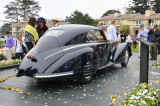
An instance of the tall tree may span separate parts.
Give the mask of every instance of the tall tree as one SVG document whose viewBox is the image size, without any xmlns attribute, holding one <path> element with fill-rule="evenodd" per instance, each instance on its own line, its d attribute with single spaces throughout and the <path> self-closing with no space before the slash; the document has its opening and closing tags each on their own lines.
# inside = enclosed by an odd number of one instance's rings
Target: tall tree
<svg viewBox="0 0 160 106">
<path fill-rule="evenodd" d="M 76 10 L 76 11 L 73 12 L 70 17 L 66 17 L 66 20 L 71 22 L 73 24 L 79 24 L 92 25 L 96 25 L 98 22 L 90 17 L 89 14 L 84 14 L 81 12 Z"/>
<path fill-rule="evenodd" d="M 129 9 L 135 13 L 138 13 L 145 14 L 145 10 L 152 10 L 153 8 L 153 0 L 132 0 L 132 4 L 131 8 L 127 8 Z"/>
<path fill-rule="evenodd" d="M 131 11 L 132 9 L 135 13 L 139 13 L 143 14 L 146 12 L 144 11 L 152 8 L 149 6 L 150 0 L 133 0 L 132 2 L 133 6 L 131 7 Z"/>
<path fill-rule="evenodd" d="M 24 21 L 25 21 L 31 16 L 38 16 L 38 12 L 39 12 L 41 8 L 38 3 L 39 2 L 37 2 L 34 0 L 14 0 L 14 1 L 9 3 L 9 4 L 4 7 L 5 8 L 7 9 L 4 11 L 4 15 L 5 14 L 7 19 L 10 19 L 14 21 L 14 22 L 18 22 L 20 19 Z"/>
<path fill-rule="evenodd" d="M 153 10 L 157 13 L 160 13 L 160 0 L 153 0 L 152 2 L 153 6 Z"/>
<path fill-rule="evenodd" d="M 105 12 L 101 17 L 106 16 L 110 15 L 108 14 L 113 14 L 117 12 L 120 13 L 120 11 L 118 10 L 109 10 Z"/>
<path fill-rule="evenodd" d="M 39 12 L 41 8 L 38 3 L 39 2 L 37 2 L 34 0 L 17 0 L 19 1 L 19 5 L 20 9 L 21 10 L 20 15 L 23 19 L 25 21 L 31 16 L 39 16 L 38 13 Z"/>
<path fill-rule="evenodd" d="M 6 13 L 6 19 L 10 19 L 14 22 L 18 22 L 19 20 L 19 14 L 20 16 L 19 12 L 18 8 L 19 9 L 18 5 L 17 0 L 15 1 L 17 2 L 11 2 L 3 8 L 7 8 L 6 9 L 4 12 L 5 15 Z"/>
</svg>

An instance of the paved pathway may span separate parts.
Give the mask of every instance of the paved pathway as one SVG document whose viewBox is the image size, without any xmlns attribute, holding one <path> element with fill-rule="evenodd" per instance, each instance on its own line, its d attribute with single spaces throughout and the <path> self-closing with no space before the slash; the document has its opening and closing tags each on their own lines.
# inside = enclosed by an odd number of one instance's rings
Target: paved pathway
<svg viewBox="0 0 160 106">
<path fill-rule="evenodd" d="M 31 95 L 23 99 L 21 98 L 23 95 L 13 91 L 5 90 L 0 90 L 0 106 L 110 106 L 111 104 L 109 95 L 119 95 L 123 92 L 127 92 L 126 93 L 130 92 L 136 87 L 139 82 L 139 61 L 138 54 L 134 53 L 129 62 L 128 67 L 122 69 L 120 64 L 119 64 L 109 67 L 97 73 L 94 78 L 92 82 L 87 84 L 81 85 L 77 83 L 62 81 L 63 82 L 51 81 L 38 81 L 32 78 L 26 77 L 25 76 L 21 77 L 17 77 L 11 78 L 7 80 L 4 82 L 0 83 L 0 86 L 4 86 L 16 88 L 20 89 L 25 92 L 31 92 Z M 151 67 L 153 62 L 150 61 L 149 82 L 157 80 L 160 80 L 160 68 L 156 67 Z M 15 74 L 14 69 L 9 69 L 11 70 L 1 70 L 0 73 L 0 78 L 6 77 Z M 126 96 L 123 96 L 117 100 L 114 106 L 118 106 L 118 102 L 126 99 Z M 160 83 L 158 84 L 152 84 L 151 86 L 160 88 Z M 160 55 L 159 58 L 160 60 Z"/>
</svg>

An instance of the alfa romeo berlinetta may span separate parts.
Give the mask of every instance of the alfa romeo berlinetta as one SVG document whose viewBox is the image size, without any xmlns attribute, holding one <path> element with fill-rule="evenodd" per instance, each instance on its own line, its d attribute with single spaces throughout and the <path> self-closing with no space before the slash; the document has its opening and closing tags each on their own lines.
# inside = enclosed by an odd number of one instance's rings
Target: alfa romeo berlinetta
<svg viewBox="0 0 160 106">
<path fill-rule="evenodd" d="M 22 62 L 16 70 L 17 76 L 28 76 L 32 77 L 36 79 L 48 79 L 67 78 L 71 78 L 76 79 L 81 82 L 87 82 L 91 81 L 92 78 L 96 72 L 109 66 L 115 64 L 121 64 L 123 68 L 124 67 L 127 66 L 129 59 L 131 56 L 131 49 L 129 44 L 125 43 L 120 44 L 114 43 L 106 39 L 106 38 L 102 30 L 96 27 L 85 25 L 69 24 L 71 25 L 63 25 L 49 29 L 40 39 L 34 48 L 29 51 L 24 58 Z"/>
</svg>

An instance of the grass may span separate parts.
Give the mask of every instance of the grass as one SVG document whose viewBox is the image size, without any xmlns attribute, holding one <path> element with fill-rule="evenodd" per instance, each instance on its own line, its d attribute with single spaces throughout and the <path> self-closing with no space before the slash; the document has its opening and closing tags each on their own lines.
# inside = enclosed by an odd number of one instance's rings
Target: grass
<svg viewBox="0 0 160 106">
<path fill-rule="evenodd" d="M 138 43 L 136 48 L 133 48 L 133 44 L 131 48 L 132 52 L 137 53 L 139 53 L 139 45 Z"/>
</svg>

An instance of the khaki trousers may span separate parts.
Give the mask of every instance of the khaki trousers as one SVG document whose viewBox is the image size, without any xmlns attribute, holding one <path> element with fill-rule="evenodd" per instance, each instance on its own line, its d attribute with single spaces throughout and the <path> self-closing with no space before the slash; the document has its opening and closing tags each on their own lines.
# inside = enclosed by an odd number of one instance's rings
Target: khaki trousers
<svg viewBox="0 0 160 106">
<path fill-rule="evenodd" d="M 11 48 L 5 47 L 4 50 L 4 56 L 7 60 L 11 60 L 11 50 L 12 52 Z"/>
<path fill-rule="evenodd" d="M 150 43 L 154 43 L 153 44 L 150 49 L 151 51 L 151 58 L 153 59 L 157 59 L 157 42 L 152 42 Z"/>
</svg>

